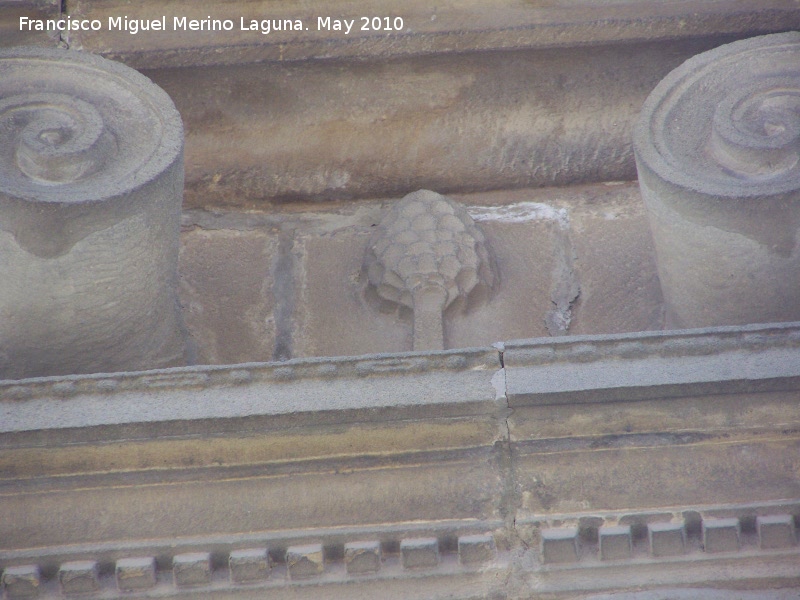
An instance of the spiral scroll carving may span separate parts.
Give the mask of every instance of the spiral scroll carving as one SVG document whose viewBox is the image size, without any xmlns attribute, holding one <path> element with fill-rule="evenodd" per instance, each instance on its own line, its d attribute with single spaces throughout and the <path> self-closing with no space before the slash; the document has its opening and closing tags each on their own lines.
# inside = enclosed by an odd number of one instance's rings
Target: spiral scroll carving
<svg viewBox="0 0 800 600">
<path fill-rule="evenodd" d="M 768 179 L 783 176 L 791 176 L 792 170 L 797 168 L 800 161 L 800 81 L 795 89 L 783 87 L 784 81 L 777 79 L 773 82 L 761 81 L 759 87 L 749 86 L 732 93 L 721 102 L 714 115 L 710 148 L 724 170 L 732 175 L 744 179 Z"/>
<path fill-rule="evenodd" d="M 660 82 L 647 99 L 634 132 L 634 146 L 642 195 L 647 207 L 656 248 L 659 276 L 667 307 L 667 326 L 674 327 L 725 325 L 800 319 L 800 120 L 800 32 L 764 36 L 725 45 L 688 60 Z"/>
<path fill-rule="evenodd" d="M 660 177 L 674 184 L 715 195 L 739 196 L 786 192 L 800 188 L 800 33 L 772 35 L 733 43 L 694 57 L 669 74 L 656 88 L 645 103 L 634 137 L 637 159 Z"/>
<path fill-rule="evenodd" d="M 36 49 L 10 49 L 0 51 L 0 151 L 0 192 L 18 197 L 35 198 L 41 202 L 85 202 L 118 195 L 135 188 L 144 180 L 154 177 L 172 163 L 182 150 L 182 124 L 171 100 L 142 75 L 120 64 L 77 52 Z"/>
<path fill-rule="evenodd" d="M 184 363 L 184 343 L 175 294 L 179 224 L 183 184 L 183 136 L 181 118 L 169 97 L 145 77 L 126 66 L 91 55 L 61 49 L 0 49 L 0 282 L 0 378 L 150 368 Z"/>
<path fill-rule="evenodd" d="M 102 117 L 96 108 L 85 101 L 62 94 L 20 94 L 0 101 L 0 128 L 17 141 L 14 156 L 17 168 L 32 180 L 54 184 L 73 182 L 90 176 L 101 169 L 106 160 L 116 152 L 114 137 L 104 127 Z"/>
</svg>

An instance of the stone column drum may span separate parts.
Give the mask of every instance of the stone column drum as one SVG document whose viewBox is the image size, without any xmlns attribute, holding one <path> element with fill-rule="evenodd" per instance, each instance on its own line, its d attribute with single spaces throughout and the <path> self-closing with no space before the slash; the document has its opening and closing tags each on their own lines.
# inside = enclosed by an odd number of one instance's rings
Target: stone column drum
<svg viewBox="0 0 800 600">
<path fill-rule="evenodd" d="M 691 58 L 661 81 L 646 101 L 634 133 L 634 146 L 641 190 L 647 208 L 656 249 L 658 270 L 667 310 L 666 327 L 675 328 L 800 320 L 800 32 L 764 36 L 729 44 Z"/>
<path fill-rule="evenodd" d="M 183 180 L 183 135 L 181 118 L 169 97 L 147 78 L 125 66 L 92 55 L 56 49 L 0 49 L 0 378 L 8 378 L 145 369 L 185 364 L 185 340 L 176 298 L 177 263 Z"/>
</svg>

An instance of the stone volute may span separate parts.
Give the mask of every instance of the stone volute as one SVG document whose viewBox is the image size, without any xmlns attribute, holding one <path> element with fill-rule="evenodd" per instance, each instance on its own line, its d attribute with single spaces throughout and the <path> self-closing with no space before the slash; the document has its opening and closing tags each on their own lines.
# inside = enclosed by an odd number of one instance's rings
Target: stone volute
<svg viewBox="0 0 800 600">
<path fill-rule="evenodd" d="M 667 327 L 672 328 L 800 320 L 800 32 L 764 36 L 729 44 L 691 58 L 667 76 L 647 98 L 634 134 L 634 146 L 641 189 L 648 212 L 656 249 L 658 271 L 667 310 Z"/>
<path fill-rule="evenodd" d="M 444 196 L 428 190 L 420 190 L 404 197 L 391 208 L 378 225 L 368 244 L 365 262 L 369 282 L 383 299 L 413 309 L 413 350 L 441 350 L 445 348 L 444 335 L 443 311 L 459 298 L 465 299 L 480 283 L 490 288 L 495 280 L 483 234 L 463 206 Z"/>
<path fill-rule="evenodd" d="M 0 379 L 75 373 L 145 369 L 185 364 L 185 342 L 176 299 L 178 240 L 183 183 L 183 135 L 181 119 L 170 98 L 147 78 L 126 66 L 91 55 L 63 49 L 0 49 Z"/>
</svg>

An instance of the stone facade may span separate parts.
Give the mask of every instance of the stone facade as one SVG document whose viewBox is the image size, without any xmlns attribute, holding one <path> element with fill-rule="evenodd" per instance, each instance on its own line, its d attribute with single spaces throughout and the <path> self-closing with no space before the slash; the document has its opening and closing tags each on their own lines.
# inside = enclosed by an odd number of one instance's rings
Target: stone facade
<svg viewBox="0 0 800 600">
<path fill-rule="evenodd" d="M 3 487 L 2 556 L 7 597 L 54 596 L 74 590 L 147 590 L 172 597 L 188 589 L 197 597 L 347 597 L 359 592 L 432 598 L 447 592 L 453 597 L 528 598 L 534 593 L 558 599 L 633 588 L 670 586 L 791 588 L 798 585 L 796 528 L 800 509 L 796 476 L 800 329 L 795 324 L 509 342 L 497 349 L 301 360 L 278 363 L 10 381 L 1 383 Z"/>
<path fill-rule="evenodd" d="M 799 589 L 800 328 L 797 323 L 743 324 L 775 314 L 769 309 L 739 318 L 719 310 L 734 327 L 657 331 L 677 322 L 686 302 L 656 273 L 671 269 L 658 220 L 650 236 L 642 196 L 653 214 L 664 197 L 639 131 L 635 144 L 644 186 L 615 180 L 635 177 L 630 135 L 646 95 L 683 60 L 734 39 L 800 27 L 795 0 L 678 3 L 634 2 L 432 7 L 412 2 L 403 9 L 410 29 L 385 35 L 294 31 L 262 37 L 202 35 L 8 32 L 20 15 L 107 18 L 122 9 L 116 0 L 0 2 L 0 45 L 61 46 L 104 54 L 142 69 L 173 98 L 186 125 L 186 172 L 178 287 L 188 330 L 197 344 L 200 366 L 138 370 L 166 364 L 144 316 L 137 327 L 152 342 L 146 361 L 94 362 L 81 346 L 44 371 L 10 370 L 0 382 L 0 588 L 5 599 L 82 597 L 531 599 L 568 600 L 789 600 Z M 139 75 L 84 52 L 70 68 L 97 70 L 90 86 L 67 67 L 49 71 L 53 50 L 5 50 L 0 81 L 0 145 L 8 167 L 0 180 L 0 229 L 19 242 L 19 227 L 8 233 L 15 201 L 33 224 L 43 215 L 31 194 L 12 195 L 14 181 L 90 183 L 127 139 L 179 130 L 170 100 Z M 128 189 L 124 206 L 148 226 L 112 211 L 142 254 L 126 252 L 125 239 L 114 237 L 106 251 L 121 273 L 161 264 L 163 277 L 149 277 L 173 315 L 182 137 L 170 138 L 151 190 Z M 796 60 L 770 57 L 755 66 L 783 71 L 779 93 L 766 92 L 767 138 L 794 132 Z M 74 162 L 33 148 L 50 143 L 84 112 L 84 103 L 109 123 L 112 147 L 103 126 Z M 214 5 L 154 2 L 123 5 L 132 20 L 154 10 L 204 19 L 211 9 L 254 17 L 270 3 L 230 0 Z M 795 34 L 736 43 L 691 60 L 654 91 L 643 118 L 673 78 L 715 56 L 797 47 Z M 757 234 L 794 256 L 791 202 Z M 81 229 L 67 218 L 34 227 L 36 247 L 60 247 L 59 226 L 71 234 Z M 153 126 L 121 129 L 113 117 L 147 119 L 138 90 L 152 94 Z M 711 153 L 732 139 L 724 119 L 738 104 L 711 123 Z M 314 19 L 307 4 L 286 2 L 269 16 Z M 106 336 L 93 354 L 109 361 L 123 344 Z M 353 4 L 327 0 L 313 9 L 349 16 Z M 90 346 L 96 314 L 90 325 L 64 318 Z M 155 311 L 167 335 L 180 339 L 178 323 Z M 95 292 L 63 298 L 95 297 L 104 307 L 131 308 Z M 77 212 L 92 235 L 102 228 L 91 211 Z M 60 195 L 64 217 L 86 200 Z M 6 345 L 12 363 L 33 335 Z M 90 97 L 122 83 L 131 89 L 108 99 Z M 792 287 L 761 290 L 787 304 Z M 35 55 L 36 69 L 13 70 Z M 42 89 L 55 79 L 67 92 Z M 691 204 L 691 193 L 667 197 Z M 16 307 L 6 326 L 22 322 Z"/>
</svg>

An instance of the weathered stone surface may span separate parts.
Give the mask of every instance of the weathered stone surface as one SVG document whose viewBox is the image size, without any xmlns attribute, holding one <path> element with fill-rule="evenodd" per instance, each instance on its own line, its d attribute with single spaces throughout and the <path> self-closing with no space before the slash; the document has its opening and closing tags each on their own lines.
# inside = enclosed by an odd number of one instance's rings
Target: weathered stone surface
<svg viewBox="0 0 800 600">
<path fill-rule="evenodd" d="M 742 393 L 785 389 L 800 373 L 800 365 L 797 361 L 797 330 L 794 324 L 768 326 L 751 326 L 672 332 L 647 332 L 614 336 L 576 336 L 554 340 L 513 341 L 504 343 L 504 363 L 510 406 L 572 402 L 579 398 L 590 403 L 612 400 L 644 400 L 650 398 L 707 394 L 713 388 L 714 392 Z M 751 351 L 759 347 L 758 355 Z"/>
<path fill-rule="evenodd" d="M 725 435 L 712 435 L 705 432 L 660 435 L 622 434 L 601 435 L 582 440 L 574 438 L 521 440 L 515 448 L 515 478 L 521 494 L 518 522 L 524 517 L 587 510 L 621 509 L 632 505 L 653 510 L 686 502 L 690 505 L 713 505 L 717 503 L 749 503 L 784 497 L 794 498 L 798 493 L 798 483 L 787 476 L 787 464 L 793 464 L 794 456 L 800 449 L 800 442 L 796 435 L 781 435 L 775 440 L 763 440 L 756 444 L 745 438 L 732 443 Z M 517 430 L 512 427 L 512 435 L 517 438 Z"/>
<path fill-rule="evenodd" d="M 59 40 L 59 32 L 29 30 L 25 27 L 20 26 L 20 17 L 36 20 L 58 19 L 61 6 L 59 0 L 0 0 L 0 47 L 29 46 L 53 47 L 57 45 Z"/>
<path fill-rule="evenodd" d="M 569 203 L 570 227 L 569 238 L 575 254 L 574 269 L 580 284 L 580 295 L 572 312 L 572 322 L 567 333 L 574 334 L 620 333 L 663 329 L 663 299 L 656 269 L 655 252 L 645 210 L 636 185 L 618 183 L 613 185 L 598 185 L 586 190 L 587 198 L 579 197 Z"/>
<path fill-rule="evenodd" d="M 270 571 L 270 559 L 266 548 L 256 548 L 252 549 L 237 550 L 230 553 L 229 560 L 230 580 L 234 583 L 251 583 L 265 580 L 269 577 Z"/>
<path fill-rule="evenodd" d="M 156 585 L 156 566 L 154 557 L 132 557 L 117 560 L 115 567 L 115 574 L 117 586 L 120 591 L 125 592 L 148 589 Z"/>
<path fill-rule="evenodd" d="M 622 560 L 631 558 L 632 548 L 631 526 L 626 525 L 619 526 L 604 526 L 599 529 L 599 555 L 602 560 Z"/>
<path fill-rule="evenodd" d="M 182 297 L 204 361 L 245 362 L 278 349 L 273 336 L 279 320 L 293 356 L 355 355 L 372 352 L 402 352 L 412 347 L 410 309 L 381 313 L 366 295 L 367 285 L 361 264 L 369 237 L 388 203 L 366 202 L 350 205 L 315 206 L 313 212 L 280 216 L 296 234 L 279 254 L 290 258 L 290 280 L 281 310 L 276 310 L 275 251 L 284 235 L 269 213 L 207 213 L 193 210 L 186 215 Z M 571 323 L 563 334 L 616 333 L 660 328 L 662 306 L 655 267 L 655 257 L 637 185 L 575 186 L 567 189 L 518 190 L 456 196 L 485 233 L 497 266 L 497 284 L 489 298 L 481 298 L 466 310 L 446 311 L 445 331 L 449 346 L 472 347 L 514 338 L 548 336 L 546 317 L 576 281 L 581 293 L 571 305 Z M 240 257 L 231 255 L 241 242 Z M 235 263 L 225 271 L 228 257 Z M 573 255 L 571 268 L 564 258 Z M 236 283 L 227 272 L 236 273 Z"/>
<path fill-rule="evenodd" d="M 425 538 L 415 538 L 403 539 L 400 544 L 401 561 L 404 568 L 409 569 L 424 569 L 436 567 L 439 563 L 440 558 L 439 551 L 439 543 L 437 538 L 423 537 Z"/>
<path fill-rule="evenodd" d="M 382 557 L 381 552 L 380 542 L 376 541 L 367 541 L 363 542 L 352 542 L 345 544 L 344 551 L 344 557 L 347 573 L 352 574 L 362 574 L 378 572 L 380 570 Z"/>
<path fill-rule="evenodd" d="M 703 519 L 702 525 L 703 545 L 705 552 L 734 552 L 739 550 L 740 544 L 740 524 L 738 518 L 719 518 L 715 519 Z"/>
<path fill-rule="evenodd" d="M 570 563 L 577 562 L 578 558 L 578 532 L 577 528 L 571 527 L 562 527 L 564 528 L 542 529 L 541 536 L 540 548 L 543 563 L 547 564 L 558 563 Z"/>
<path fill-rule="evenodd" d="M 488 533 L 486 534 L 478 534 L 459 536 L 458 541 L 458 554 L 459 562 L 464 565 L 475 565 L 487 563 L 493 560 L 496 556 L 497 550 L 493 534 Z"/>
<path fill-rule="evenodd" d="M 58 579 L 62 592 L 67 595 L 91 593 L 99 589 L 98 572 L 98 564 L 94 561 L 71 561 L 61 565 L 58 572 Z"/>
<path fill-rule="evenodd" d="M 322 574 L 325 570 L 325 565 L 323 547 L 321 544 L 309 544 L 311 545 L 295 546 L 289 547 L 286 552 L 286 562 L 289 575 L 291 579 L 304 579 L 316 577 Z"/>
<path fill-rule="evenodd" d="M 0 377 L 13 378 L 86 372 L 133 370 L 186 364 L 185 347 L 176 298 L 179 223 L 183 180 L 183 132 L 180 116 L 168 96 L 148 79 L 125 66 L 86 54 L 59 50 L 13 49 L 0 51 L 0 249 L 0 278 L 4 283 L 0 290 Z"/>
<path fill-rule="evenodd" d="M 304 235 L 296 246 L 303 251 L 301 281 L 298 285 L 302 294 L 301 301 L 296 304 L 296 324 L 292 348 L 297 356 L 355 355 L 365 353 L 408 351 L 412 346 L 411 318 L 398 318 L 397 311 L 387 312 L 378 311 L 366 301 L 364 293 L 366 286 L 362 271 L 364 251 L 369 236 L 367 223 L 364 230 L 345 230 L 326 235 Z M 377 223 L 381 213 L 376 210 L 371 223 Z M 329 318 L 332 313 L 337 315 L 336 319 Z"/>
<path fill-rule="evenodd" d="M 694 54 L 718 45 L 717 38 L 572 48 L 414 56 L 393 60 L 279 62 L 146 70 L 146 74 L 168 92 L 186 120 L 187 207 L 266 208 L 291 200 L 350 200 L 356 198 L 398 198 L 416 189 L 433 189 L 446 194 L 636 178 L 629 135 L 643 100 L 665 74 Z"/>
<path fill-rule="evenodd" d="M 757 529 L 759 540 L 759 546 L 763 549 L 768 549 L 787 548 L 796 544 L 796 529 L 794 520 L 792 515 L 767 515 L 756 517 Z"/>
<path fill-rule="evenodd" d="M 185 66 L 340 57 L 394 57 L 407 54 L 461 52 L 527 47 L 547 48 L 647 39 L 693 39 L 704 36 L 749 35 L 800 27 L 793 5 L 783 0 L 748 0 L 737 2 L 735 11 L 726 3 L 703 0 L 689 6 L 667 2 L 630 1 L 623 4 L 585 0 L 562 3 L 521 5 L 510 0 L 495 2 L 491 7 L 471 4 L 431 5 L 418 0 L 407 2 L 401 9 L 385 0 L 371 0 L 355 6 L 345 0 L 326 0 L 311 7 L 298 0 L 288 0 L 265 13 L 247 0 L 227 0 L 224 5 L 199 6 L 187 0 L 166 6 L 157 0 L 146 0 L 133 5 L 125 4 L 125 13 L 133 22 L 165 14 L 167 31 L 138 29 L 135 35 L 124 29 L 68 32 L 65 39 L 92 52 L 115 54 L 139 68 L 151 65 Z M 85 0 L 68 8 L 75 18 L 95 18 L 103 20 L 120 15 L 119 2 L 104 0 Z M 210 30 L 207 23 L 202 30 L 173 29 L 174 16 L 192 19 L 233 19 L 231 31 Z M 353 24 L 347 34 L 345 24 L 320 26 L 318 17 L 329 14 Z M 389 15 L 388 29 L 384 19 L 378 31 L 361 18 L 365 15 Z M 242 29 L 240 17 L 248 27 L 253 19 L 273 28 Z M 283 19 L 301 19 L 305 28 L 285 27 Z M 393 20 L 398 15 L 405 21 L 400 29 Z"/>
<path fill-rule="evenodd" d="M 674 588 L 669 587 L 660 589 L 629 592 L 611 593 L 585 596 L 585 600 L 792 600 L 796 593 L 796 589 L 789 588 L 776 590 L 764 589 L 756 591 L 700 588 Z"/>
<path fill-rule="evenodd" d="M 369 282 L 381 299 L 410 308 L 414 315 L 413 350 L 441 350 L 445 348 L 443 312 L 458 299 L 464 305 L 468 296 L 479 285 L 485 286 L 487 294 L 495 279 L 483 234 L 463 207 L 446 197 L 428 190 L 421 190 L 406 196 L 394 205 L 379 223 L 368 244 L 364 265 Z"/>
<path fill-rule="evenodd" d="M 193 552 L 176 555 L 173 559 L 173 573 L 174 583 L 176 587 L 188 587 L 208 584 L 211 580 L 212 571 L 210 554 L 205 552 Z"/>
<path fill-rule="evenodd" d="M 800 68 L 800 33 L 784 33 L 736 42 L 696 56 L 671 73 L 650 93 L 633 137 L 642 194 L 648 208 L 658 259 L 658 269 L 667 311 L 667 327 L 675 328 L 800 320 L 800 299 L 795 282 L 800 278 L 800 253 L 796 242 L 800 225 L 800 159 L 797 142 L 800 136 L 797 120 Z"/>
<path fill-rule="evenodd" d="M 673 556 L 684 554 L 686 550 L 685 545 L 685 528 L 683 523 L 650 523 L 648 526 L 648 532 L 651 554 L 656 557 Z"/>
<path fill-rule="evenodd" d="M 577 371 L 594 360 L 612 362 L 623 371 L 630 362 L 660 356 L 664 374 L 650 370 L 651 382 L 665 384 L 664 373 L 680 373 L 684 365 L 673 352 L 677 347 L 697 360 L 728 355 L 733 365 L 706 374 L 721 392 L 697 397 L 697 387 L 674 381 L 650 399 L 644 377 L 636 393 L 591 403 L 579 396 L 552 403 L 521 402 L 510 413 L 504 400 L 507 383 L 497 356 L 483 350 L 292 361 L 271 364 L 188 368 L 157 372 L 51 378 L 1 384 L 3 403 L 18 409 L 0 417 L 3 509 L 0 560 L 18 562 L 39 546 L 43 565 L 65 547 L 103 565 L 116 559 L 120 539 L 149 556 L 171 556 L 206 548 L 220 559 L 244 547 L 290 548 L 311 540 L 324 547 L 332 564 L 327 574 L 306 582 L 282 577 L 246 585 L 226 582 L 220 572 L 208 589 L 190 591 L 216 597 L 254 597 L 268 589 L 288 597 L 313 587 L 321 598 L 344 598 L 347 592 L 398 588 L 397 580 L 415 580 L 419 598 L 445 596 L 448 583 L 456 597 L 490 597 L 506 582 L 527 593 L 538 580 L 537 594 L 567 597 L 603 590 L 670 585 L 787 585 L 797 579 L 795 547 L 759 551 L 751 536 L 753 515 L 798 513 L 797 503 L 775 499 L 797 498 L 798 423 L 797 376 L 789 376 L 797 361 L 776 361 L 769 351 L 787 352 L 797 345 L 797 326 L 787 325 L 583 339 L 580 352 L 558 340 L 509 344 L 503 358 L 507 369 L 568 363 Z M 668 520 L 687 527 L 687 553 L 600 561 L 595 557 L 604 522 L 631 526 L 636 550 L 646 543 L 647 525 Z M 701 518 L 705 519 L 748 518 L 745 553 L 701 553 L 698 547 Z M 361 540 L 380 540 L 389 554 L 383 567 L 365 578 L 346 574 L 346 545 Z M 503 549 L 495 558 L 471 567 L 456 565 L 456 540 L 491 531 Z M 439 567 L 402 570 L 401 544 L 420 536 L 443 540 Z M 567 528 L 574 562 L 547 564 L 549 532 Z M 760 391 L 724 391 L 743 363 Z M 167 572 L 153 593 L 188 594 L 170 586 Z M 738 362 L 749 354 L 767 358 L 759 363 Z M 544 554 L 537 552 L 543 528 Z M 777 369 L 763 380 L 766 368 Z"/>
<path fill-rule="evenodd" d="M 228 229 L 220 231 L 194 227 L 181 236 L 179 295 L 187 328 L 197 346 L 197 361 L 202 364 L 225 364 L 273 360 L 275 351 L 275 295 L 273 269 L 278 241 L 269 232 Z"/>
<path fill-rule="evenodd" d="M 448 338 L 454 347 L 479 345 L 519 337 L 523 331 L 526 337 L 547 336 L 546 316 L 553 307 L 553 291 L 561 286 L 563 276 L 572 275 L 563 266 L 564 226 L 568 219 L 568 211 L 560 204 L 558 195 L 545 192 L 540 195 L 530 190 L 456 197 L 459 201 L 470 202 L 469 213 L 485 233 L 495 261 L 497 282 L 490 298 L 481 305 L 472 307 L 465 313 L 456 312 L 447 316 Z"/>
<path fill-rule="evenodd" d="M 33 598 L 39 595 L 41 581 L 39 568 L 35 565 L 23 565 L 19 566 L 6 567 L 3 571 L 2 580 L 2 586 L 5 592 L 6 597 L 10 600 Z"/>
</svg>

